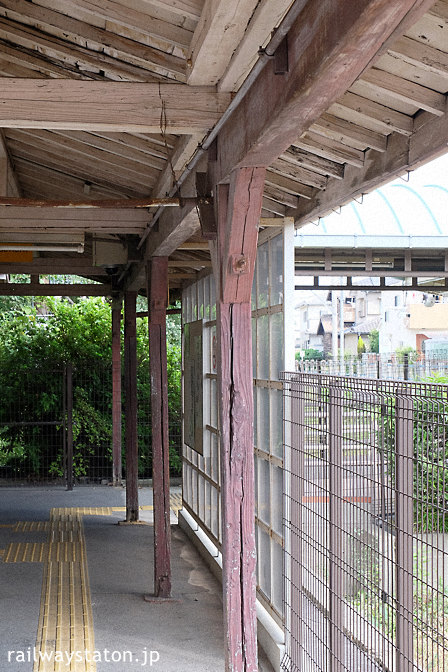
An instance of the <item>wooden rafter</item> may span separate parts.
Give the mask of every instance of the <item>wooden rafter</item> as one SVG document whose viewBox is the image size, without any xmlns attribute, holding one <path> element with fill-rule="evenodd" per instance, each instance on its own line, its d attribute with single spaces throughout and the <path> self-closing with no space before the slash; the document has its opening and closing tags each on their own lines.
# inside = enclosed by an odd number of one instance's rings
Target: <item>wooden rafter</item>
<svg viewBox="0 0 448 672">
<path fill-rule="evenodd" d="M 308 3 L 288 33 L 289 73 L 277 76 L 271 64 L 267 64 L 229 120 L 220 134 L 220 159 L 219 174 L 224 178 L 235 166 L 269 165 L 311 125 L 352 83 L 361 73 L 410 10 L 415 9 L 415 0 L 405 0 L 399 4 L 376 0 L 365 1 L 361 8 L 356 0 L 326 0 L 318 3 Z M 259 106 L 263 99 L 263 109 Z"/>
</svg>

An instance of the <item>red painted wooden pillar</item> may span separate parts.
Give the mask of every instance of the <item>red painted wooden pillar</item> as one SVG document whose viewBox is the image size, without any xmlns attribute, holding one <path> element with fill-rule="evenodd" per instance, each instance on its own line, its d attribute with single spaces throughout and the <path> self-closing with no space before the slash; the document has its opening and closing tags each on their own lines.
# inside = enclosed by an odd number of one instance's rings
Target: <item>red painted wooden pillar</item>
<svg viewBox="0 0 448 672">
<path fill-rule="evenodd" d="M 122 420 L 121 416 L 122 412 L 121 385 L 121 314 L 122 300 L 114 300 L 112 304 L 112 442 L 113 464 L 113 485 L 117 486 L 122 484 Z"/>
<path fill-rule="evenodd" d="M 137 362 L 136 339 L 136 299 L 137 293 L 129 290 L 125 295 L 125 310 L 124 314 L 125 320 L 124 343 L 125 383 L 125 438 L 126 460 L 126 521 L 131 522 L 137 521 L 139 517 L 138 486 L 138 451 L 137 428 L 137 380 L 136 376 Z"/>
<path fill-rule="evenodd" d="M 170 512 L 169 453 L 168 408 L 167 361 L 166 340 L 166 313 L 168 293 L 168 257 L 154 257 L 147 264 L 149 323 L 149 342 L 151 393 L 151 410 L 153 465 L 154 544 L 154 596 L 162 598 L 171 597 L 171 545 Z"/>
<path fill-rule="evenodd" d="M 218 390 L 220 405 L 221 482 L 223 527 L 223 587 L 226 671 L 231 672 L 257 672 L 256 581 L 255 506 L 254 473 L 253 406 L 252 342 L 251 337 L 251 290 L 256 256 L 259 220 L 261 209 L 265 172 L 264 168 L 242 168 L 233 172 L 229 185 L 219 185 L 217 190 L 218 202 L 218 237 L 212 248 L 215 277 L 217 282 Z"/>
</svg>

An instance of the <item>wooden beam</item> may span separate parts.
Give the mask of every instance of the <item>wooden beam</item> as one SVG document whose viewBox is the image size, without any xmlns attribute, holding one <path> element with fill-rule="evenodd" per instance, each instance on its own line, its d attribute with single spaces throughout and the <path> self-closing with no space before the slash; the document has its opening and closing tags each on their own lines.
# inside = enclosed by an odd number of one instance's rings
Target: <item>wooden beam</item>
<svg viewBox="0 0 448 672">
<path fill-rule="evenodd" d="M 115 300 L 112 304 L 112 385 L 112 446 L 113 468 L 113 486 L 122 486 L 122 406 L 121 383 L 121 320 L 122 300 Z"/>
<path fill-rule="evenodd" d="M 362 151 L 371 148 L 381 152 L 386 151 L 387 143 L 387 135 L 374 132 L 355 124 L 329 114 L 324 114 L 314 123 L 310 129 L 316 134 L 330 138 Z"/>
<path fill-rule="evenodd" d="M 136 292 L 126 291 L 124 302 L 125 309 L 124 346 L 125 405 L 125 439 L 126 461 L 126 522 L 136 522 L 139 518 L 138 473 L 138 445 L 137 422 L 137 357 L 136 334 Z"/>
<path fill-rule="evenodd" d="M 278 25 L 291 5 L 291 0 L 260 0 L 257 5 L 247 27 L 234 52 L 226 70 L 219 82 L 218 89 L 224 91 L 234 91 L 238 90 L 245 78 L 257 61 L 259 48 L 266 46 L 272 34 L 273 27 Z"/>
<path fill-rule="evenodd" d="M 180 205 L 192 201 L 193 205 L 197 204 L 197 198 L 188 198 L 184 199 L 167 197 L 161 198 L 131 199 L 104 199 L 87 201 L 75 200 L 59 200 L 37 199 L 10 197 L 0 197 L 0 206 L 6 206 L 28 208 L 61 208 L 65 209 L 69 208 L 74 210 L 79 209 L 101 209 L 105 208 L 130 210 L 135 209 L 157 208 L 161 206 L 166 207 L 180 207 Z"/>
<path fill-rule="evenodd" d="M 199 22 L 192 38 L 188 54 L 188 83 L 194 85 L 216 85 L 225 71 L 232 55 L 244 36 L 247 26 L 259 0 L 211 0 L 206 0 L 201 15 Z"/>
<path fill-rule="evenodd" d="M 21 196 L 21 189 L 6 142 L 3 131 L 0 129 L 0 196 L 10 196 L 17 197 Z"/>
<path fill-rule="evenodd" d="M 21 283 L 19 284 L 8 283 L 4 284 L 0 284 L 0 296 L 111 296 L 113 292 L 110 285 L 106 284 L 25 284 Z"/>
<path fill-rule="evenodd" d="M 251 332 L 251 292 L 257 247 L 258 226 L 262 202 L 265 170 L 261 168 L 243 168 L 232 173 L 230 185 L 222 184 L 217 187 L 218 211 L 218 239 L 210 244 L 217 287 L 218 391 L 220 403 L 220 426 L 223 533 L 223 592 L 226 671 L 257 672 L 256 599 L 256 556 L 254 514 L 253 387 Z"/>
<path fill-rule="evenodd" d="M 360 82 L 368 85 L 369 89 L 380 92 L 405 103 L 427 111 L 440 117 L 444 114 L 446 103 L 445 95 L 414 82 L 409 81 L 395 75 L 376 68 L 371 68 L 362 75 Z"/>
<path fill-rule="evenodd" d="M 391 3 L 387 0 L 364 0 L 361 5 L 357 0 L 324 0 L 318 3 L 308 2 L 289 31 L 288 42 L 290 71 L 283 75 L 276 75 L 271 62 L 267 64 L 220 132 L 218 140 L 220 161 L 217 174 L 223 181 L 236 166 L 269 165 L 297 139 L 336 100 L 340 97 L 361 73 L 391 33 L 415 5 L 415 0 L 403 0 L 399 3 Z"/>
<path fill-rule="evenodd" d="M 206 133 L 218 120 L 230 102 L 230 94 L 218 93 L 209 88 L 178 84 L 127 82 L 102 82 L 62 80 L 13 79 L 3 80 L 0 95 L 0 126 L 11 128 L 27 128 L 99 131 L 122 131 L 146 133 L 157 133 L 161 131 L 161 119 L 167 133 L 192 134 L 202 131 Z"/>
<path fill-rule="evenodd" d="M 154 540 L 154 596 L 158 598 L 169 598 L 171 594 L 171 550 L 170 505 L 169 454 L 167 362 L 166 339 L 166 313 L 168 294 L 168 257 L 158 257 L 150 260 L 147 266 L 147 276 L 148 280 L 147 295 L 149 299 L 149 351 L 151 386 L 151 411 L 152 433 L 153 469 Z"/>
</svg>

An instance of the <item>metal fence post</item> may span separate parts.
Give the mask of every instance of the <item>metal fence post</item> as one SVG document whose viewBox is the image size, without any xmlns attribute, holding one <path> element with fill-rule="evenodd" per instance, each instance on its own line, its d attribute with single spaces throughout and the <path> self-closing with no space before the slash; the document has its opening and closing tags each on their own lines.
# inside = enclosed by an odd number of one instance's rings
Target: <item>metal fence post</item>
<svg viewBox="0 0 448 672">
<path fill-rule="evenodd" d="M 395 490 L 396 509 L 395 513 L 396 545 L 396 648 L 396 669 L 402 672 L 413 672 L 414 668 L 413 657 L 413 525 L 414 518 L 413 505 L 414 496 L 413 487 L 414 455 L 413 424 L 414 406 L 412 397 L 398 394 L 396 398 L 395 411 L 396 411 Z"/>
<path fill-rule="evenodd" d="M 67 413 L 66 442 L 67 466 L 67 470 L 66 487 L 69 491 L 73 490 L 73 409 L 73 368 L 71 363 L 69 363 L 66 368 L 66 391 Z"/>
<path fill-rule="evenodd" d="M 302 672 L 303 642 L 303 633 L 302 629 L 303 615 L 302 592 L 302 568 L 303 564 L 302 543 L 302 508 L 304 484 L 304 433 L 305 405 L 304 400 L 306 386 L 302 383 L 292 383 L 291 388 L 291 488 L 290 511 L 291 553 L 291 634 L 292 643 L 291 657 L 294 668 L 297 672 Z"/>
<path fill-rule="evenodd" d="M 344 584 L 344 570 L 342 566 L 343 550 L 343 491 L 342 468 L 342 440 L 343 424 L 344 390 L 330 386 L 329 391 L 329 534 L 329 547 L 328 551 L 329 563 L 329 614 L 330 618 L 329 629 L 330 650 L 329 655 L 329 672 L 341 672 L 346 669 L 344 662 L 344 606 L 343 602 Z"/>
</svg>

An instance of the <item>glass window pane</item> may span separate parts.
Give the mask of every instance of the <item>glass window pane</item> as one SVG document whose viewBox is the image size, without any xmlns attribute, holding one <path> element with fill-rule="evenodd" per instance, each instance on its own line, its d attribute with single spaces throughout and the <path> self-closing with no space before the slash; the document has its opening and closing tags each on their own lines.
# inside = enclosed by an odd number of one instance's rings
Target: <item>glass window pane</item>
<svg viewBox="0 0 448 672">
<path fill-rule="evenodd" d="M 258 457 L 257 459 L 258 481 L 258 518 L 268 525 L 270 524 L 270 465 L 267 461 Z"/>
<path fill-rule="evenodd" d="M 268 270 L 269 250 L 268 243 L 263 243 L 258 249 L 256 270 L 257 268 L 257 308 L 267 307 L 269 299 L 269 274 Z"/>
<path fill-rule="evenodd" d="M 272 557 L 272 593 L 271 600 L 274 606 L 280 614 L 282 614 L 283 594 L 283 588 L 284 584 L 283 579 L 283 548 L 272 539 L 271 545 Z"/>
<path fill-rule="evenodd" d="M 271 593 L 271 581 L 270 538 L 264 531 L 259 528 L 258 533 L 259 539 L 258 556 L 259 572 L 258 570 L 260 590 L 269 598 Z"/>
<path fill-rule="evenodd" d="M 277 305 L 283 302 L 283 233 L 270 241 L 270 306 Z"/>
<path fill-rule="evenodd" d="M 260 387 L 257 387 L 257 404 L 258 408 L 257 429 L 257 447 L 258 449 L 268 453 L 270 450 L 270 433 L 269 410 L 269 389 Z"/>
<path fill-rule="evenodd" d="M 271 435 L 270 448 L 270 452 L 277 457 L 283 459 L 283 406 L 282 391 L 275 389 L 270 390 L 271 412 L 271 418 L 270 429 Z"/>
<path fill-rule="evenodd" d="M 271 485 L 272 489 L 271 506 L 271 524 L 272 528 L 277 534 L 282 535 L 283 507 L 283 470 L 275 465 L 271 465 Z"/>
<path fill-rule="evenodd" d="M 257 378 L 266 380 L 269 379 L 269 315 L 262 315 L 257 321 Z"/>
<path fill-rule="evenodd" d="M 283 359 L 283 313 L 277 313 L 270 316 L 270 336 L 271 380 L 278 380 L 280 372 L 284 370 Z"/>
</svg>

